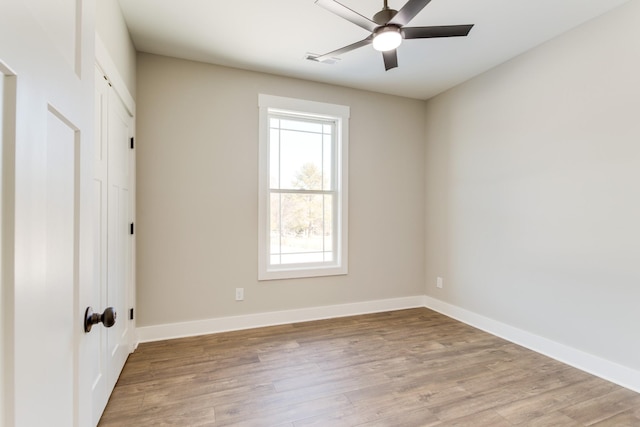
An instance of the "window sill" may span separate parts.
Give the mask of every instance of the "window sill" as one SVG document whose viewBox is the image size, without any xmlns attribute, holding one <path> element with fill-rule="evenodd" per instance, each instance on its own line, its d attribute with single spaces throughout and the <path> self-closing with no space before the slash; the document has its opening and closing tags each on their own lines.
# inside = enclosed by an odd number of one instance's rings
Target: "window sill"
<svg viewBox="0 0 640 427">
<path fill-rule="evenodd" d="M 308 278 L 317 277 L 343 275 L 349 274 L 346 266 L 329 266 L 327 267 L 307 268 L 309 267 L 301 268 L 290 267 L 279 269 L 272 269 L 260 272 L 258 276 L 258 281 L 264 281 L 286 279 Z"/>
</svg>

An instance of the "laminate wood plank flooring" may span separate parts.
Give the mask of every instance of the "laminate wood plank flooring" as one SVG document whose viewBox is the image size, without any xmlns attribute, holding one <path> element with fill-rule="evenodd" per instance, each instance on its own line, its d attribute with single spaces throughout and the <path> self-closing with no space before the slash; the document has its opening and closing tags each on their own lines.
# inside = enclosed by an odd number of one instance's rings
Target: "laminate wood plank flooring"
<svg viewBox="0 0 640 427">
<path fill-rule="evenodd" d="M 640 395 L 427 309 L 420 308 L 263 328 L 142 344 L 128 359 L 99 425 L 103 427 L 122 426 L 286 426 L 290 427 L 313 426 L 450 426 L 491 427 L 512 426 L 573 427 L 577 426 L 640 427 Z"/>
</svg>

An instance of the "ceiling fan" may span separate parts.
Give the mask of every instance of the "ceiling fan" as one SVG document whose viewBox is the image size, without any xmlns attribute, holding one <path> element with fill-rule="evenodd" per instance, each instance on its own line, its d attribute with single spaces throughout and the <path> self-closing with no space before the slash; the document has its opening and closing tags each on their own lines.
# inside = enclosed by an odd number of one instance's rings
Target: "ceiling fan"
<svg viewBox="0 0 640 427">
<path fill-rule="evenodd" d="M 388 7 L 388 1 L 384 0 L 383 9 L 374 15 L 372 21 L 335 0 L 316 0 L 315 3 L 335 14 L 371 32 L 367 38 L 352 44 L 319 56 L 309 56 L 310 59 L 320 62 L 326 61 L 334 57 L 373 43 L 374 49 L 382 52 L 386 72 L 387 71 L 398 66 L 396 49 L 404 39 L 438 38 L 447 37 L 467 36 L 473 25 L 460 25 L 413 27 L 404 27 L 432 0 L 410 0 L 398 11 Z"/>
</svg>

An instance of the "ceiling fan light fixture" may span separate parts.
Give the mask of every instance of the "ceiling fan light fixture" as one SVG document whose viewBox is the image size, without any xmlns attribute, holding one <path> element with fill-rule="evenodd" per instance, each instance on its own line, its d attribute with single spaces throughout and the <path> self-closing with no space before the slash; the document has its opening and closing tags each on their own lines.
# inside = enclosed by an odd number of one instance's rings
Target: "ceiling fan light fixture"
<svg viewBox="0 0 640 427">
<path fill-rule="evenodd" d="M 383 52 L 392 50 L 397 48 L 401 44 L 402 40 L 402 36 L 400 32 L 400 28 L 392 25 L 381 27 L 374 32 L 373 46 L 375 50 Z"/>
</svg>

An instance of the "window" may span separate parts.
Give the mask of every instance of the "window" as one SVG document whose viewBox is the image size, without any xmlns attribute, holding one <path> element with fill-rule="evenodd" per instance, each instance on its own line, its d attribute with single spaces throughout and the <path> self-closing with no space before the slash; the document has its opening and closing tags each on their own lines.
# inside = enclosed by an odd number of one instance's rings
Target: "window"
<svg viewBox="0 0 640 427">
<path fill-rule="evenodd" d="M 266 280 L 347 274 L 347 167 L 349 107 L 260 94 L 259 99 L 260 144 L 259 155 L 259 280 Z"/>
</svg>

